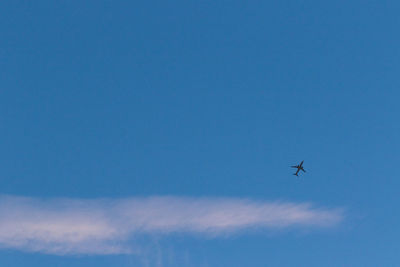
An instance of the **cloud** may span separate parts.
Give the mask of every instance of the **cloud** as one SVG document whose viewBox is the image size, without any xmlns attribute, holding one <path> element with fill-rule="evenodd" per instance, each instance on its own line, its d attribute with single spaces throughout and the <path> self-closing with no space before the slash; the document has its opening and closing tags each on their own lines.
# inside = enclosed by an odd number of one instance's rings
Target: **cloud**
<svg viewBox="0 0 400 267">
<path fill-rule="evenodd" d="M 96 199 L 92 200 L 78 199 L 42 199 L 8 196 L 0 196 L 0 247 L 16 249 L 26 251 L 60 255 L 71 254 L 121 254 L 134 252 L 129 243 L 137 237 L 149 234 L 196 233 L 214 237 L 231 234 L 240 230 L 259 228 L 275 229 L 293 227 L 325 227 L 337 225 L 344 218 L 340 209 L 330 209 L 316 208 L 308 203 L 272 202 L 258 201 L 236 198 L 201 198 L 167 197 L 130 198 L 122 199 Z"/>
</svg>

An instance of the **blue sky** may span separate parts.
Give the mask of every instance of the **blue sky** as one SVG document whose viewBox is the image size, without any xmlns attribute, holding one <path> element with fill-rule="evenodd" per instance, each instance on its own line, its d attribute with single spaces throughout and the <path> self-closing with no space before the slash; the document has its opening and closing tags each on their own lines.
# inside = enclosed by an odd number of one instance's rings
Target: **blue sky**
<svg viewBox="0 0 400 267">
<path fill-rule="evenodd" d="M 0 195 L 0 262 L 2 266 L 328 266 L 399 266 L 399 241 L 398 189 L 400 185 L 397 170 L 400 149 L 399 98 L 399 3 L 395 1 L 356 1 L 133 1 L 41 2 L 7 1 L 0 3 L 0 160 L 1 164 Z M 304 160 L 307 173 L 297 178 L 289 166 Z M 110 241 L 115 253 L 110 253 Z"/>
</svg>

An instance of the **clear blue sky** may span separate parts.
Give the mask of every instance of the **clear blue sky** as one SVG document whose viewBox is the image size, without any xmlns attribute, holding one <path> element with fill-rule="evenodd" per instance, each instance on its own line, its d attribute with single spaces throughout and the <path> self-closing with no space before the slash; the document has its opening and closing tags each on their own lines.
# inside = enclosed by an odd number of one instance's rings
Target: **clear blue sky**
<svg viewBox="0 0 400 267">
<path fill-rule="evenodd" d="M 151 236 L 146 244 L 148 255 L 67 255 L 61 256 L 7 248 L 0 250 L 0 266 L 28 266 L 264 266 L 400 266 L 399 192 L 400 126 L 399 90 L 400 50 L 398 1 L 208 1 L 38 1 L 3 1 L 0 5 L 0 194 L 38 198 L 124 198 L 153 196 L 250 198 L 259 201 L 310 202 L 325 208 L 342 208 L 346 211 L 342 222 L 327 229 L 304 228 L 279 231 L 260 230 L 213 238 L 187 234 Z M 305 159 L 306 174 L 296 178 L 289 166 Z"/>
</svg>

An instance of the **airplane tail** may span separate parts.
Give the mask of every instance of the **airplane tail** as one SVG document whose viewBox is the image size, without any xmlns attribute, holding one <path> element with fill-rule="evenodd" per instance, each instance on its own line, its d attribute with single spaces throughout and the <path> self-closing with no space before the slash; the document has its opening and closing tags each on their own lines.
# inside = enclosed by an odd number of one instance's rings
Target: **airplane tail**
<svg viewBox="0 0 400 267">
<path fill-rule="evenodd" d="M 292 175 L 299 176 L 297 175 L 299 174 L 295 173 Z"/>
</svg>

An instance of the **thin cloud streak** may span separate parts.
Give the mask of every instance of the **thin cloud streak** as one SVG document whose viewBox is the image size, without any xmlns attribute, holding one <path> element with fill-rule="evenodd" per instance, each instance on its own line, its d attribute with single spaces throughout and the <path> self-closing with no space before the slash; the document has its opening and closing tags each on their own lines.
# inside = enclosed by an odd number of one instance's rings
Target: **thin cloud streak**
<svg viewBox="0 0 400 267">
<path fill-rule="evenodd" d="M 257 201 L 237 198 L 196 198 L 174 197 L 159 197 L 85 200 L 81 199 L 42 199 L 8 196 L 1 196 L 0 201 L 0 247 L 26 251 L 60 255 L 71 254 L 119 254 L 134 253 L 129 242 L 142 235 L 151 234 L 196 233 L 216 237 L 220 235 L 227 235 L 250 228 L 256 228 L 278 229 L 292 227 L 327 227 L 336 225 L 343 220 L 343 212 L 339 209 L 330 209 L 316 208 L 308 203 L 274 202 Z"/>
</svg>

